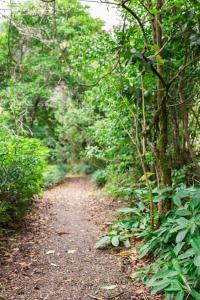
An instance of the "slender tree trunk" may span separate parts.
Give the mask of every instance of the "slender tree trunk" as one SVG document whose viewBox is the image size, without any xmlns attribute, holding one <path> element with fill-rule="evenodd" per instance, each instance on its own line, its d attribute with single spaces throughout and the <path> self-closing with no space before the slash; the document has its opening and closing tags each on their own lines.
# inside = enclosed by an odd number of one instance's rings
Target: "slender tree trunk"
<svg viewBox="0 0 200 300">
<path fill-rule="evenodd" d="M 36 118 L 37 109 L 40 101 L 41 101 L 41 100 L 39 96 L 37 97 L 36 98 L 32 108 L 31 115 L 30 128 L 33 129 L 34 122 Z"/>
<path fill-rule="evenodd" d="M 179 84 L 178 89 L 181 106 L 182 117 L 183 127 L 183 134 L 185 142 L 186 145 L 187 143 L 187 147 L 184 147 L 183 151 L 186 149 L 188 149 L 188 153 L 189 151 L 190 158 L 199 176 L 200 174 L 200 168 L 197 161 L 196 156 L 193 150 L 190 140 L 190 136 L 188 126 L 189 128 L 189 122 L 188 109 L 186 103 L 186 99 L 184 91 L 184 85 L 185 73 L 185 69 L 180 73 L 179 78 Z M 187 55 L 186 53 L 185 60 L 185 65 L 187 62 Z"/>
<path fill-rule="evenodd" d="M 162 185 L 166 186 L 170 186 L 172 184 L 171 179 L 171 169 L 170 165 L 167 151 L 168 143 L 168 120 L 166 104 L 166 90 L 161 80 L 159 78 L 157 81 L 157 105 L 160 109 L 159 122 L 159 131 L 157 143 L 158 159 L 159 167 L 162 181 Z M 158 13 L 156 17 L 156 42 L 159 49 L 163 48 L 162 47 L 162 24 L 161 11 L 163 4 L 163 0 L 157 0 L 157 9 Z M 166 201 L 161 201 L 159 204 L 159 214 L 162 215 L 168 211 L 171 207 L 171 200 L 167 199 Z M 162 77 L 164 72 L 164 67 L 162 63 L 157 63 L 157 70 Z M 162 59 L 162 51 L 160 55 Z"/>
</svg>

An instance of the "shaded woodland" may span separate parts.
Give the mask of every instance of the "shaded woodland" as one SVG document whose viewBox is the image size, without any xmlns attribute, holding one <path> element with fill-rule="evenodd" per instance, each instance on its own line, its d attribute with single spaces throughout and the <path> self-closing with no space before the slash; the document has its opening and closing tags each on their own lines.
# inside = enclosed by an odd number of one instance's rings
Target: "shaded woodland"
<svg viewBox="0 0 200 300">
<path fill-rule="evenodd" d="M 68 174 L 91 174 L 92 182 L 122 203 L 123 207 L 118 210 L 119 219 L 108 228 L 108 234 L 100 239 L 96 244 L 96 248 L 121 246 L 129 248 L 138 241 L 140 246 L 140 258 L 151 257 L 151 262 L 146 266 L 138 270 L 134 275 L 151 288 L 154 294 L 163 292 L 167 300 L 200 299 L 200 116 L 200 12 L 199 1 L 129 0 L 100 1 L 108 6 L 117 5 L 122 22 L 111 32 L 106 32 L 103 28 L 103 21 L 91 17 L 86 6 L 75 0 L 44 0 L 34 3 L 26 2 L 20 5 L 11 2 L 9 14 L 1 13 L 4 20 L 0 25 L 0 123 L 0 223 L 3 231 L 21 220 L 30 207 L 33 199 L 45 188 L 60 182 Z"/>
</svg>

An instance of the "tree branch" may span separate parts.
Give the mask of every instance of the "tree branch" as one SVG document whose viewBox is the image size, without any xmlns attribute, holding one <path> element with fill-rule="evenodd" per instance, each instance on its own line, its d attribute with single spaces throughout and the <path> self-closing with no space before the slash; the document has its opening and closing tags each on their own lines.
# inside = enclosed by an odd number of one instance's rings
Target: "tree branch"
<svg viewBox="0 0 200 300">
<path fill-rule="evenodd" d="M 200 56 L 198 56 L 196 57 L 190 61 L 186 64 L 181 67 L 175 76 L 171 79 L 167 85 L 168 87 L 169 88 L 176 78 L 184 71 L 185 71 L 186 68 L 196 61 L 200 59 Z"/>
<path fill-rule="evenodd" d="M 127 2 L 121 1 L 121 7 L 125 9 L 127 11 L 135 18 L 139 25 L 143 35 L 145 43 L 145 46 L 144 48 L 145 50 L 148 44 L 148 39 L 144 28 L 144 24 L 143 26 L 141 19 L 138 16 L 130 7 L 125 4 Z"/>
</svg>

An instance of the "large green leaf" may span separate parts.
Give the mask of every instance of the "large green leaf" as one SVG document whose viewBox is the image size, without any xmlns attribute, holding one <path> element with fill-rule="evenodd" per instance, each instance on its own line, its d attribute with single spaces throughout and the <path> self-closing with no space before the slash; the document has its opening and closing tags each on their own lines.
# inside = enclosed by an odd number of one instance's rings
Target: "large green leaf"
<svg viewBox="0 0 200 300">
<path fill-rule="evenodd" d="M 177 294 L 175 299 L 178 300 L 184 300 L 184 291 L 179 291 Z"/>
<path fill-rule="evenodd" d="M 111 242 L 111 238 L 108 236 L 104 236 L 106 237 L 102 237 L 95 245 L 96 250 L 97 249 L 102 248 L 110 244 Z"/>
<path fill-rule="evenodd" d="M 153 294 L 155 294 L 162 290 L 163 290 L 170 285 L 170 281 L 168 280 L 163 280 L 158 282 L 157 282 L 153 284 L 152 293 Z"/>
<path fill-rule="evenodd" d="M 192 248 L 194 249 L 196 255 L 200 255 L 200 237 L 196 237 L 198 238 L 193 238 L 191 241 Z"/>
<path fill-rule="evenodd" d="M 136 208 L 124 207 L 125 208 L 121 208 L 117 210 L 117 212 L 125 214 L 132 213 L 139 215 L 140 215 L 137 209 Z"/>
<path fill-rule="evenodd" d="M 181 204 L 181 198 L 176 195 L 175 195 L 173 196 L 172 197 L 173 203 L 177 206 L 181 206 L 182 202 Z"/>
<path fill-rule="evenodd" d="M 200 267 L 200 255 L 199 255 L 195 257 L 194 260 L 194 265 L 198 267 Z"/>
<path fill-rule="evenodd" d="M 177 234 L 176 239 L 176 243 L 178 243 L 182 242 L 185 238 L 188 232 L 188 229 L 186 229 L 181 231 Z"/>
<path fill-rule="evenodd" d="M 176 256 L 178 256 L 179 253 L 185 244 L 185 242 L 181 242 L 179 243 L 175 246 L 173 250 Z"/>
<path fill-rule="evenodd" d="M 113 238 L 112 236 L 111 242 L 114 247 L 118 247 L 120 242 L 119 240 L 119 236 L 114 236 Z"/>
<path fill-rule="evenodd" d="M 185 209 L 180 209 L 176 211 L 176 215 L 183 216 L 191 216 L 192 214 L 189 210 Z"/>
<path fill-rule="evenodd" d="M 195 300 L 199 300 L 200 298 L 200 293 L 193 289 L 192 288 L 191 294 Z"/>
<path fill-rule="evenodd" d="M 189 249 L 185 252 L 178 256 L 178 259 L 181 259 L 179 260 L 184 259 L 194 256 L 194 254 L 195 254 L 193 249 L 191 248 Z"/>
</svg>

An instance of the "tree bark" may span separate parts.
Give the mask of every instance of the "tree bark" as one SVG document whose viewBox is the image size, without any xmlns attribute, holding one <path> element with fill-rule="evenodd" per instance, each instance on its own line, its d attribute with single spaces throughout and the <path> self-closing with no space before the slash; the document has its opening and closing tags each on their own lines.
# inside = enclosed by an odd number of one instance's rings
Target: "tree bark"
<svg viewBox="0 0 200 300">
<path fill-rule="evenodd" d="M 162 183 L 163 186 L 169 186 L 172 184 L 171 177 L 171 169 L 167 151 L 168 143 L 168 120 L 166 102 L 167 97 L 166 92 L 167 92 L 165 87 L 159 78 L 157 81 L 157 106 L 160 110 L 159 119 L 159 131 L 157 143 L 158 162 L 161 175 Z M 162 22 L 161 11 L 163 4 L 163 0 L 157 0 L 157 10 L 158 12 L 156 18 L 156 42 L 159 50 L 162 48 Z M 160 216 L 161 216 L 171 209 L 171 199 L 167 199 L 160 202 L 158 208 Z M 157 70 L 162 77 L 164 72 L 164 65 L 158 61 L 157 66 Z M 162 59 L 162 50 L 160 53 Z"/>
<path fill-rule="evenodd" d="M 189 128 L 188 130 L 189 124 L 188 109 L 186 103 L 186 99 L 184 91 L 184 86 L 185 72 L 185 68 L 179 75 L 179 82 L 178 89 L 181 106 L 182 117 L 183 129 L 183 133 L 185 142 L 187 145 L 188 146 L 184 147 L 186 150 L 187 148 L 190 156 L 190 158 L 195 168 L 199 176 L 200 174 L 200 168 L 197 161 L 196 156 L 194 152 L 191 144 L 190 139 Z M 185 57 L 185 61 L 184 66 L 187 62 L 187 53 Z"/>
</svg>

